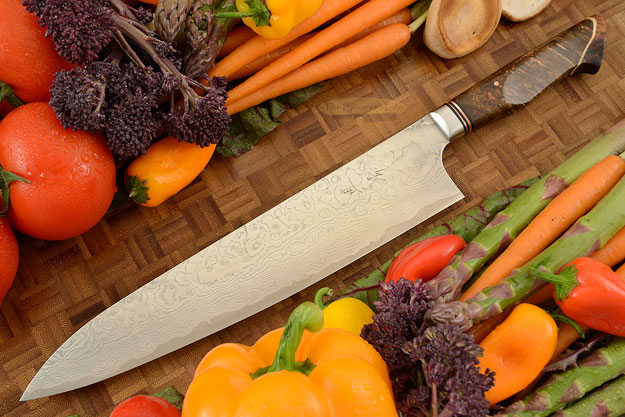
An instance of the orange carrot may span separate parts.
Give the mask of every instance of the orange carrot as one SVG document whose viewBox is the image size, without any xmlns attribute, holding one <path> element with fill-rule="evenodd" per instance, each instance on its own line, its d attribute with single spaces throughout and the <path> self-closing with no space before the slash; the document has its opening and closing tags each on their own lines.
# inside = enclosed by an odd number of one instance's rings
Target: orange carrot
<svg viewBox="0 0 625 417">
<path fill-rule="evenodd" d="M 234 80 L 250 76 L 294 49 L 301 44 L 311 38 L 315 34 L 307 34 L 296 39 L 288 44 L 257 59 L 251 63 L 246 65 L 241 69 L 231 76 L 227 77 L 228 81 Z M 390 17 L 369 28 L 368 28 L 344 42 L 328 51 L 328 53 L 352 43 L 360 39 L 377 30 L 395 23 L 403 23 L 407 25 L 411 23 L 411 16 L 410 9 L 404 8 Z"/>
<path fill-rule="evenodd" d="M 221 58 L 229 54 L 243 44 L 257 35 L 252 29 L 245 25 L 241 25 L 234 28 L 228 32 L 226 39 L 218 55 L 218 58 Z"/>
<path fill-rule="evenodd" d="M 246 77 L 257 72 L 266 66 L 290 52 L 304 42 L 311 38 L 315 34 L 307 34 L 296 39 L 288 44 L 268 53 L 246 65 L 235 73 L 227 77 L 228 81 L 234 80 Z"/>
<path fill-rule="evenodd" d="M 536 305 L 540 305 L 548 301 L 553 300 L 553 291 L 554 289 L 553 284 L 548 284 L 533 294 L 524 299 L 523 302 Z"/>
<path fill-rule="evenodd" d="M 324 0 L 319 9 L 313 16 L 305 20 L 291 30 L 288 35 L 281 39 L 271 40 L 263 38 L 259 36 L 255 36 L 233 51 L 216 64 L 216 65 L 209 73 L 210 76 L 222 76 L 227 77 L 231 75 L 256 59 L 282 46 L 287 44 L 301 36 L 312 31 L 326 22 L 361 2 L 361 0 Z M 205 79 L 203 83 L 209 83 Z"/>
<path fill-rule="evenodd" d="M 611 155 L 594 165 L 552 201 L 521 233 L 508 247 L 461 296 L 459 300 L 466 300 L 476 295 L 485 288 L 495 285 L 511 274 L 513 270 L 525 264 L 537 255 L 557 238 L 580 217 L 592 208 L 620 179 L 625 173 L 625 160 L 618 156 Z"/>
<path fill-rule="evenodd" d="M 309 63 L 262 88 L 244 97 L 240 100 L 227 105 L 228 113 L 232 115 L 270 99 L 333 77 L 341 75 L 368 64 L 379 60 L 390 55 L 405 45 L 410 39 L 411 34 L 408 26 L 401 24 L 394 24 L 381 29 L 356 42 Z"/>
<path fill-rule="evenodd" d="M 615 266 L 625 259 L 625 226 L 607 242 L 604 247 L 591 255 L 590 257 L 602 263 L 611 267 Z"/>
<path fill-rule="evenodd" d="M 513 307 L 509 307 L 500 313 L 486 320 L 477 323 L 472 326 L 468 331 L 469 335 L 473 335 L 475 343 L 481 343 L 483 339 L 487 336 L 509 316 L 513 309 Z"/>
<path fill-rule="evenodd" d="M 331 49 L 327 52 L 331 52 L 339 48 L 343 47 L 356 41 L 363 38 L 369 34 L 374 32 L 377 30 L 390 25 L 398 23 L 402 23 L 408 25 L 412 22 L 411 12 L 409 8 L 404 8 L 399 11 L 391 16 L 366 29 Z"/>
<path fill-rule="evenodd" d="M 624 263 L 621 267 L 616 270 L 616 272 L 621 278 L 625 279 L 625 265 Z"/>
<path fill-rule="evenodd" d="M 225 104 L 234 103 L 268 85 L 283 76 L 295 70 L 321 54 L 327 51 L 353 36 L 387 18 L 414 2 L 414 0 L 370 0 L 357 9 L 327 28 L 320 31 L 313 37 L 292 51 L 255 74 L 244 82 L 227 93 L 229 97 Z"/>
</svg>

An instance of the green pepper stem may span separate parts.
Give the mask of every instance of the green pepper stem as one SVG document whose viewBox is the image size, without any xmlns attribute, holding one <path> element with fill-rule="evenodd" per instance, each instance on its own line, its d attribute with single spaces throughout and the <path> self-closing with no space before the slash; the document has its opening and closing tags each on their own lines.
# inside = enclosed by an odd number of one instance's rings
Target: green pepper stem
<svg viewBox="0 0 625 417">
<path fill-rule="evenodd" d="M 585 333 L 580 325 L 574 320 L 561 313 L 558 309 L 550 314 L 552 318 L 556 321 L 565 323 L 569 325 L 575 329 L 577 333 L 580 338 L 585 338 Z"/>
<path fill-rule="evenodd" d="M 529 273 L 532 275 L 537 277 L 546 282 L 554 284 L 555 288 L 556 297 L 558 301 L 561 301 L 569 296 L 570 293 L 579 283 L 577 279 L 577 270 L 574 265 L 569 265 L 558 274 L 547 273 L 536 268 L 530 268 Z"/>
<path fill-rule="evenodd" d="M 326 306 L 324 302 L 323 301 L 323 297 L 328 296 L 332 296 L 333 294 L 333 290 L 328 287 L 324 287 L 320 289 L 319 289 L 316 294 L 314 298 L 314 300 L 315 304 L 320 307 L 319 308 L 323 310 Z"/>
<path fill-rule="evenodd" d="M 0 81 L 0 101 L 6 101 L 14 107 L 18 107 L 25 104 L 14 92 L 10 86 L 4 82 Z"/>
<path fill-rule="evenodd" d="M 273 363 L 269 367 L 260 369 L 251 375 L 255 378 L 271 372 L 277 372 L 285 370 L 298 372 L 308 375 L 315 366 L 308 361 L 300 362 L 295 362 L 295 354 L 300 344 L 304 331 L 318 332 L 323 327 L 323 314 L 320 308 L 317 304 L 310 302 L 304 302 L 294 310 L 288 320 L 283 332 Z"/>
<path fill-rule="evenodd" d="M 252 18 L 256 26 L 270 26 L 271 13 L 263 0 L 246 0 L 246 4 L 248 5 L 248 9 L 244 11 L 223 11 L 215 13 L 214 17 L 218 19 L 228 18 L 226 19 L 239 18 Z"/>
</svg>

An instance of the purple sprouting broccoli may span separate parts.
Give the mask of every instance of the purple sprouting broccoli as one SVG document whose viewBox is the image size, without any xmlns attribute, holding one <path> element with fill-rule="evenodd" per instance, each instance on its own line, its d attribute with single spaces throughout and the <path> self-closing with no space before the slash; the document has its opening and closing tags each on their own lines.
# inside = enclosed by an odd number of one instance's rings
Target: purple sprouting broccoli
<svg viewBox="0 0 625 417">
<path fill-rule="evenodd" d="M 379 293 L 379 300 L 374 303 L 379 313 L 374 315 L 372 323 L 364 326 L 361 334 L 381 355 L 387 364 L 398 409 L 406 417 L 437 416 L 469 416 L 473 417 L 486 416 L 488 412 L 488 402 L 483 394 L 493 385 L 493 373 L 481 374 L 476 366 L 482 350 L 459 326 L 449 324 L 432 326 L 425 319 L 425 314 L 435 303 L 427 285 L 418 280 L 414 282 L 402 278 L 396 282 L 382 283 Z"/>
<path fill-rule="evenodd" d="M 108 144 L 118 160 L 124 161 L 141 155 L 162 131 L 166 132 L 182 140 L 204 147 L 219 142 L 229 127 L 230 119 L 225 108 L 226 86 L 224 79 L 212 78 L 208 87 L 181 73 L 182 55 L 170 42 L 165 42 L 145 26 L 145 22 L 151 20 L 152 13 L 140 8 L 132 8 L 120 0 L 24 0 L 25 7 L 37 16 L 54 42 L 60 55 L 81 66 L 56 74 L 52 89 L 51 104 L 65 127 L 104 133 Z M 181 106 L 175 104 L 178 96 L 182 97 Z"/>
</svg>

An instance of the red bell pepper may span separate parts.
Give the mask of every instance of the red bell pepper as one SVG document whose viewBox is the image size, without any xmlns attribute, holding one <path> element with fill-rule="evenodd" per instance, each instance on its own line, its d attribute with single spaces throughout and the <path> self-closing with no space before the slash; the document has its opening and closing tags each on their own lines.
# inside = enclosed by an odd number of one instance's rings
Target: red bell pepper
<svg viewBox="0 0 625 417">
<path fill-rule="evenodd" d="M 456 235 L 444 235 L 426 239 L 415 243 L 402 250 L 392 261 L 385 279 L 386 282 L 392 281 L 396 282 L 402 277 L 412 281 L 419 279 L 426 281 L 436 276 L 449 262 L 456 254 L 466 246 L 464 239 Z"/>
<path fill-rule="evenodd" d="M 566 265 L 561 269 L 558 275 L 548 273 L 535 269 L 531 270 L 534 275 L 543 280 L 554 284 L 554 299 L 564 314 L 579 323 L 593 329 L 619 336 L 625 336 L 625 282 L 609 267 L 596 260 L 586 257 L 581 257 Z"/>
</svg>

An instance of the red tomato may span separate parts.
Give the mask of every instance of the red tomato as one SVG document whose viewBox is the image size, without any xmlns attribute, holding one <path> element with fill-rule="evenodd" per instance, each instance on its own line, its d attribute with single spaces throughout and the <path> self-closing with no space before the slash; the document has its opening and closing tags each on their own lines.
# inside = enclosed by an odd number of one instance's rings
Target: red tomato
<svg viewBox="0 0 625 417">
<path fill-rule="evenodd" d="M 0 304 L 1 306 L 2 300 L 8 291 L 15 277 L 18 267 L 18 262 L 19 256 L 18 245 L 14 234 L 6 219 L 0 217 Z"/>
<path fill-rule="evenodd" d="M 139 395 L 130 398 L 118 404 L 112 412 L 110 417 L 180 417 L 181 415 L 180 411 L 173 405 L 163 398 L 145 395 Z"/>
<path fill-rule="evenodd" d="M 103 217 L 111 203 L 116 189 L 115 162 L 102 136 L 63 128 L 51 107 L 46 103 L 30 103 L 15 109 L 0 122 L 0 165 L 6 170 L 28 180 L 30 184 L 18 181 L 10 184 L 10 204 L 8 218 L 14 228 L 33 237 L 48 240 L 63 240 L 82 234 L 95 225 Z"/>
<path fill-rule="evenodd" d="M 27 12 L 20 0 L 1 0 L 0 5 L 0 79 L 12 87 L 16 95 L 25 102 L 42 101 L 48 101 L 51 96 L 50 89 L 54 74 L 62 69 L 70 69 L 72 64 L 58 56 L 53 43 L 51 39 L 45 37 L 45 29 L 37 23 L 37 17 Z"/>
</svg>

